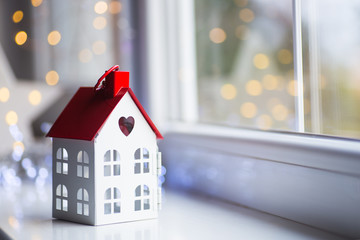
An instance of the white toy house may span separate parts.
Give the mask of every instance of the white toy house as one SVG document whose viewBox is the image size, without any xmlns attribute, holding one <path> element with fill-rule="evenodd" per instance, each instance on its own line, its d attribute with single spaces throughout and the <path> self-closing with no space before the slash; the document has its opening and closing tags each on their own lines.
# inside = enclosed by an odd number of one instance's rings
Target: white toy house
<svg viewBox="0 0 360 240">
<path fill-rule="evenodd" d="M 157 217 L 161 202 L 161 190 L 158 184 L 158 179 L 161 169 L 161 154 L 158 150 L 157 139 L 163 138 L 141 105 L 129 86 L 129 72 L 118 72 L 118 66 L 113 66 L 99 80 L 95 87 L 81 87 L 76 93 L 55 122 L 46 136 L 53 138 L 53 217 L 76 222 L 93 225 L 98 225 L 152 218 Z"/>
</svg>

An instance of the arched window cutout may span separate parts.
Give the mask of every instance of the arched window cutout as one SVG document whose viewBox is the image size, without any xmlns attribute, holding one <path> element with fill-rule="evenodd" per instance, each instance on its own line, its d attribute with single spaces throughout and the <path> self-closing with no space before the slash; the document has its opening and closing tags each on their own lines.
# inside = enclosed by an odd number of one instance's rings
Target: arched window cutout
<svg viewBox="0 0 360 240">
<path fill-rule="evenodd" d="M 135 159 L 134 168 L 134 172 L 135 174 L 148 173 L 150 172 L 150 154 L 148 149 L 146 148 L 139 148 L 135 151 L 134 156 L 134 161 Z"/>
<path fill-rule="evenodd" d="M 79 152 L 77 156 L 77 175 L 78 177 L 89 178 L 89 156 L 87 152 L 85 151 L 79 151 Z"/>
<path fill-rule="evenodd" d="M 138 185 L 135 189 L 135 194 L 134 209 L 135 211 L 148 210 L 150 209 L 150 190 L 148 186 L 146 185 Z"/>
<path fill-rule="evenodd" d="M 56 153 L 56 173 L 63 174 L 67 175 L 68 173 L 68 154 L 66 149 L 64 148 L 59 148 Z"/>
<path fill-rule="evenodd" d="M 68 193 L 67 189 L 65 185 L 59 184 L 56 189 L 56 195 L 55 200 L 56 210 L 66 211 L 67 213 L 68 209 L 68 202 L 67 197 L 68 199 Z"/>
<path fill-rule="evenodd" d="M 116 214 L 121 212 L 120 197 L 120 191 L 119 189 L 114 187 L 115 188 L 109 188 L 105 191 L 104 198 L 104 215 L 113 214 L 111 213 Z"/>
<path fill-rule="evenodd" d="M 77 193 L 77 214 L 87 216 L 89 216 L 89 196 L 87 190 L 83 188 L 80 188 Z"/>
<path fill-rule="evenodd" d="M 120 155 L 118 151 L 116 150 L 108 150 L 104 155 L 104 176 L 119 176 L 120 174 Z"/>
</svg>

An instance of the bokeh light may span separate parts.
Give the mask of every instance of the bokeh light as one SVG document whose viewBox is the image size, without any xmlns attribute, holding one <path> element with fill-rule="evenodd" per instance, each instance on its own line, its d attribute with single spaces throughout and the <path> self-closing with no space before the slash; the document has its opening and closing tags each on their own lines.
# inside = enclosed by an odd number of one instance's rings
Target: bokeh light
<svg viewBox="0 0 360 240">
<path fill-rule="evenodd" d="M 23 11 L 19 10 L 17 11 L 15 11 L 12 17 L 14 23 L 19 23 L 23 18 Z"/>
<path fill-rule="evenodd" d="M 209 33 L 209 37 L 211 41 L 217 44 L 221 43 L 225 41 L 227 36 L 226 35 L 225 31 L 221 28 L 213 28 Z"/>
<path fill-rule="evenodd" d="M 4 102 L 4 103 L 8 101 L 10 97 L 10 92 L 8 88 L 4 87 L 0 88 L 0 102 Z"/>
<path fill-rule="evenodd" d="M 44 0 L 31 0 L 32 5 L 35 7 L 37 7 L 41 5 L 43 1 Z"/>
<path fill-rule="evenodd" d="M 108 8 L 108 6 L 106 2 L 102 1 L 98 1 L 94 6 L 94 9 L 95 13 L 100 14 L 102 14 L 106 12 Z"/>
<path fill-rule="evenodd" d="M 235 33 L 236 37 L 241 40 L 244 40 L 248 38 L 248 36 L 249 30 L 247 26 L 243 25 L 240 25 L 236 28 Z"/>
<path fill-rule="evenodd" d="M 24 31 L 19 31 L 15 36 L 15 40 L 16 44 L 21 45 L 23 45 L 27 40 L 27 33 Z"/>
<path fill-rule="evenodd" d="M 59 31 L 53 30 L 55 31 L 50 32 L 48 35 L 48 43 L 53 46 L 58 44 L 59 43 L 61 39 L 61 35 Z"/>
<path fill-rule="evenodd" d="M 104 52 L 105 54 L 106 48 L 106 43 L 103 41 L 97 41 L 92 44 L 92 49 L 94 53 L 94 54 L 99 55 L 103 54 Z"/>
<path fill-rule="evenodd" d="M 111 1 L 109 5 L 109 12 L 112 14 L 116 14 L 120 13 L 122 9 L 122 5 L 121 2 L 114 0 L 116 1 Z"/>
<path fill-rule="evenodd" d="M 17 152 L 21 151 L 19 152 L 24 152 L 25 148 L 24 144 L 20 141 L 17 141 L 13 143 L 13 151 L 17 151 Z"/>
<path fill-rule="evenodd" d="M 256 68 L 261 69 L 265 69 L 269 67 L 269 63 L 270 63 L 268 56 L 264 54 L 260 53 L 258 54 L 256 54 L 253 59 L 253 62 Z"/>
<path fill-rule="evenodd" d="M 275 90 L 277 87 L 279 83 L 277 77 L 274 76 L 270 74 L 268 74 L 264 76 L 262 81 L 263 87 L 267 90 Z"/>
<path fill-rule="evenodd" d="M 242 104 L 240 110 L 241 115 L 246 118 L 251 118 L 255 117 L 255 116 L 257 113 L 257 107 L 254 103 L 250 102 L 246 102 Z"/>
<path fill-rule="evenodd" d="M 248 0 L 234 0 L 235 4 L 240 7 L 244 7 L 248 4 Z"/>
<path fill-rule="evenodd" d="M 221 87 L 221 91 L 220 92 L 222 97 L 227 100 L 231 100 L 235 98 L 237 94 L 237 91 L 234 85 L 230 84 L 225 84 Z"/>
<path fill-rule="evenodd" d="M 91 51 L 88 49 L 84 49 L 80 51 L 78 55 L 79 61 L 85 63 L 89 62 L 91 61 L 93 56 Z"/>
<path fill-rule="evenodd" d="M 282 104 L 278 104 L 274 106 L 271 112 L 272 112 L 272 114 L 273 118 L 279 121 L 285 121 L 288 116 L 288 109 Z"/>
<path fill-rule="evenodd" d="M 287 92 L 292 96 L 297 96 L 297 82 L 296 80 L 292 80 L 288 82 L 287 88 Z"/>
<path fill-rule="evenodd" d="M 11 110 L 11 111 L 8 112 L 5 117 L 6 123 L 11 126 L 12 125 L 13 125 L 17 124 L 18 120 L 18 116 L 16 112 Z"/>
<path fill-rule="evenodd" d="M 246 91 L 249 95 L 254 96 L 258 96 L 262 94 L 262 86 L 259 81 L 255 80 L 251 80 L 246 83 Z"/>
<path fill-rule="evenodd" d="M 242 9 L 241 9 L 239 13 L 239 18 L 243 21 L 247 23 L 252 22 L 254 20 L 255 16 L 254 12 L 250 9 L 246 8 Z"/>
<path fill-rule="evenodd" d="M 39 104 L 40 104 L 42 97 L 41 92 L 37 90 L 34 90 L 30 92 L 28 96 L 28 101 L 29 99 L 30 104 L 35 106 Z"/>
<path fill-rule="evenodd" d="M 53 86 L 57 84 L 59 80 L 59 76 L 57 72 L 53 70 L 52 70 L 48 72 L 45 77 L 46 82 L 49 86 Z"/>
<path fill-rule="evenodd" d="M 290 51 L 287 49 L 282 49 L 278 52 L 277 57 L 280 63 L 284 64 L 288 64 L 292 63 L 293 59 L 293 55 L 292 55 L 291 51 Z"/>
<path fill-rule="evenodd" d="M 263 130 L 267 130 L 271 128 L 273 123 L 273 122 L 272 118 L 268 115 L 267 114 L 263 114 L 261 115 L 256 119 L 256 123 L 259 128 Z"/>
<path fill-rule="evenodd" d="M 93 21 L 93 27 L 98 30 L 104 29 L 106 27 L 107 23 L 107 21 L 105 17 L 99 16 L 100 17 L 96 17 Z"/>
</svg>

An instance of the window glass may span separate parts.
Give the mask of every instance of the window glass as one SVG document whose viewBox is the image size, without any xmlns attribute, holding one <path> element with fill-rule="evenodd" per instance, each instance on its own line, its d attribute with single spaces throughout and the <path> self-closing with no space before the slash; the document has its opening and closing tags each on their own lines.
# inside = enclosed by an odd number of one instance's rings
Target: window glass
<svg viewBox="0 0 360 240">
<path fill-rule="evenodd" d="M 334 0 L 303 0 L 296 10 L 300 14 L 300 22 L 293 22 L 293 1 L 287 0 L 272 1 L 266 0 L 194 0 L 195 8 L 195 24 L 199 118 L 199 122 L 220 124 L 228 126 L 245 127 L 267 130 L 306 131 L 304 132 L 360 138 L 360 109 L 357 105 L 360 94 L 360 79 L 358 75 L 360 62 L 358 21 L 360 2 L 355 0 L 346 1 Z M 293 39 L 294 26 L 300 26 L 302 36 L 298 42 Z M 300 49 L 299 54 L 294 56 L 294 48 Z M 299 71 L 301 75 L 296 75 L 294 68 Z M 303 86 L 303 92 L 298 90 L 300 85 Z M 300 62 L 293 62 L 296 57 Z"/>
<path fill-rule="evenodd" d="M 358 24 L 360 11 L 360 2 L 355 0 L 342 1 L 338 0 L 303 0 L 302 5 L 303 47 L 305 96 L 305 128 L 307 132 L 321 133 L 351 137 L 360 138 L 360 107 L 358 106 L 360 93 L 360 80 L 359 76 L 360 56 L 360 33 Z"/>
<path fill-rule="evenodd" d="M 195 15 L 198 85 L 199 107 L 199 120 L 203 122 L 239 126 L 254 127 L 262 129 L 282 129 L 291 130 L 295 129 L 295 90 L 293 54 L 292 1 L 286 0 L 273 1 L 263 0 L 210 0 L 195 0 Z"/>
</svg>

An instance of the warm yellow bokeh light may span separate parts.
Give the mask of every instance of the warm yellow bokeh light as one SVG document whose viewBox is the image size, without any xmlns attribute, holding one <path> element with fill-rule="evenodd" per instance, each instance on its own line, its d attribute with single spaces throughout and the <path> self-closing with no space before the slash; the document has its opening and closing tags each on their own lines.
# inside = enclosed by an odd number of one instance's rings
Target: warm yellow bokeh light
<svg viewBox="0 0 360 240">
<path fill-rule="evenodd" d="M 274 119 L 280 121 L 285 121 L 288 116 L 288 109 L 282 104 L 278 104 L 274 106 L 271 112 L 273 116 Z"/>
<path fill-rule="evenodd" d="M 35 7 L 37 7 L 41 5 L 43 1 L 44 0 L 31 0 L 32 5 Z"/>
<path fill-rule="evenodd" d="M 106 43 L 103 41 L 97 41 L 92 44 L 92 49 L 94 53 L 94 54 L 99 55 L 103 54 L 104 52 L 105 54 L 106 48 Z"/>
<path fill-rule="evenodd" d="M 236 37 L 241 40 L 243 40 L 247 39 L 249 30 L 247 26 L 243 25 L 240 25 L 236 28 L 235 33 Z"/>
<path fill-rule="evenodd" d="M 259 128 L 263 130 L 267 130 L 271 128 L 273 123 L 273 121 L 271 117 L 268 115 L 264 114 L 260 116 L 256 119 L 256 123 Z"/>
<path fill-rule="evenodd" d="M 221 87 L 221 91 L 220 92 L 222 97 L 227 100 L 231 100 L 235 98 L 237 94 L 237 91 L 234 85 L 230 84 L 225 84 Z"/>
<path fill-rule="evenodd" d="M 29 99 L 30 104 L 35 106 L 39 104 L 40 104 L 42 97 L 41 93 L 37 90 L 34 90 L 30 92 L 28 96 L 28 101 Z"/>
<path fill-rule="evenodd" d="M 0 102 L 7 102 L 9 100 L 10 96 L 10 92 L 8 88 L 4 87 L 2 88 L 0 88 Z"/>
<path fill-rule="evenodd" d="M 10 111 L 6 114 L 5 119 L 7 124 L 9 125 L 13 125 L 17 123 L 18 121 L 18 117 L 16 112 L 14 111 Z"/>
<path fill-rule="evenodd" d="M 288 93 L 292 96 L 297 96 L 297 82 L 296 80 L 292 80 L 288 82 L 287 89 Z"/>
<path fill-rule="evenodd" d="M 18 230 L 20 226 L 19 222 L 16 217 L 12 216 L 11 215 L 8 219 L 8 222 L 11 227 L 16 230 Z"/>
<path fill-rule="evenodd" d="M 94 11 L 98 14 L 102 14 L 106 12 L 108 8 L 108 6 L 106 2 L 102 1 L 98 1 L 94 6 Z"/>
<path fill-rule="evenodd" d="M 227 36 L 226 35 L 225 31 L 223 29 L 219 28 L 213 28 L 209 33 L 209 37 L 211 41 L 217 44 L 221 43 L 225 41 Z"/>
<path fill-rule="evenodd" d="M 111 1 L 109 5 L 109 12 L 112 14 L 117 14 L 121 12 L 122 8 L 122 4 L 118 1 L 114 0 L 116 1 Z"/>
<path fill-rule="evenodd" d="M 22 152 L 23 151 L 25 150 L 25 148 L 24 144 L 20 141 L 17 141 L 13 143 L 13 150 L 15 151 L 20 148 Z"/>
<path fill-rule="evenodd" d="M 250 102 L 245 102 L 247 103 L 242 104 L 240 110 L 241 115 L 246 118 L 251 118 L 255 117 L 255 116 L 257 112 L 257 107 L 254 103 Z"/>
<path fill-rule="evenodd" d="M 93 54 L 92 56 L 92 52 L 88 49 L 84 49 L 80 51 L 78 57 L 80 62 L 86 63 L 92 60 Z"/>
<path fill-rule="evenodd" d="M 100 17 L 96 17 L 93 21 L 93 27 L 98 30 L 100 30 L 106 27 L 107 23 L 107 21 L 105 17 L 99 16 Z"/>
<path fill-rule="evenodd" d="M 46 83 L 51 86 L 53 86 L 57 84 L 59 80 L 59 76 L 57 72 L 53 70 L 52 70 L 48 72 L 45 77 Z"/>
<path fill-rule="evenodd" d="M 255 80 L 251 80 L 247 82 L 245 87 L 246 89 L 246 91 L 249 95 L 254 96 L 258 96 L 262 94 L 262 86 L 259 81 Z"/>
<path fill-rule="evenodd" d="M 240 7 L 243 7 L 247 5 L 248 4 L 248 0 L 234 0 L 235 4 Z"/>
<path fill-rule="evenodd" d="M 284 64 L 288 64 L 292 63 L 293 59 L 293 57 L 292 52 L 287 49 L 282 49 L 278 52 L 277 56 L 280 63 Z"/>
<path fill-rule="evenodd" d="M 243 21 L 247 23 L 252 22 L 254 20 L 255 16 L 254 12 L 250 9 L 246 8 L 242 9 L 241 9 L 239 13 L 239 18 Z"/>
<path fill-rule="evenodd" d="M 256 54 L 253 59 L 253 62 L 256 68 L 261 69 L 265 69 L 269 67 L 269 63 L 270 63 L 268 56 L 264 54 L 258 53 L 260 54 Z"/>
<path fill-rule="evenodd" d="M 53 45 L 57 45 L 60 41 L 61 39 L 61 35 L 59 31 L 53 30 L 55 31 L 50 32 L 48 35 L 48 42 L 49 44 L 55 46 Z"/>
<path fill-rule="evenodd" d="M 267 90 L 272 90 L 276 89 L 279 83 L 277 78 L 275 76 L 268 74 L 264 76 L 262 81 L 263 87 Z"/>
<path fill-rule="evenodd" d="M 23 45 L 27 40 L 27 35 L 25 31 L 20 31 L 16 34 L 15 39 L 16 44 L 21 45 Z"/>
<path fill-rule="evenodd" d="M 12 17 L 14 23 L 19 23 L 23 18 L 23 11 L 19 10 L 15 12 L 14 13 Z"/>
<path fill-rule="evenodd" d="M 266 104 L 267 108 L 271 111 L 273 108 L 275 106 L 281 103 L 280 99 L 279 99 L 275 97 L 273 98 L 269 98 L 271 99 L 267 100 Z"/>
</svg>

